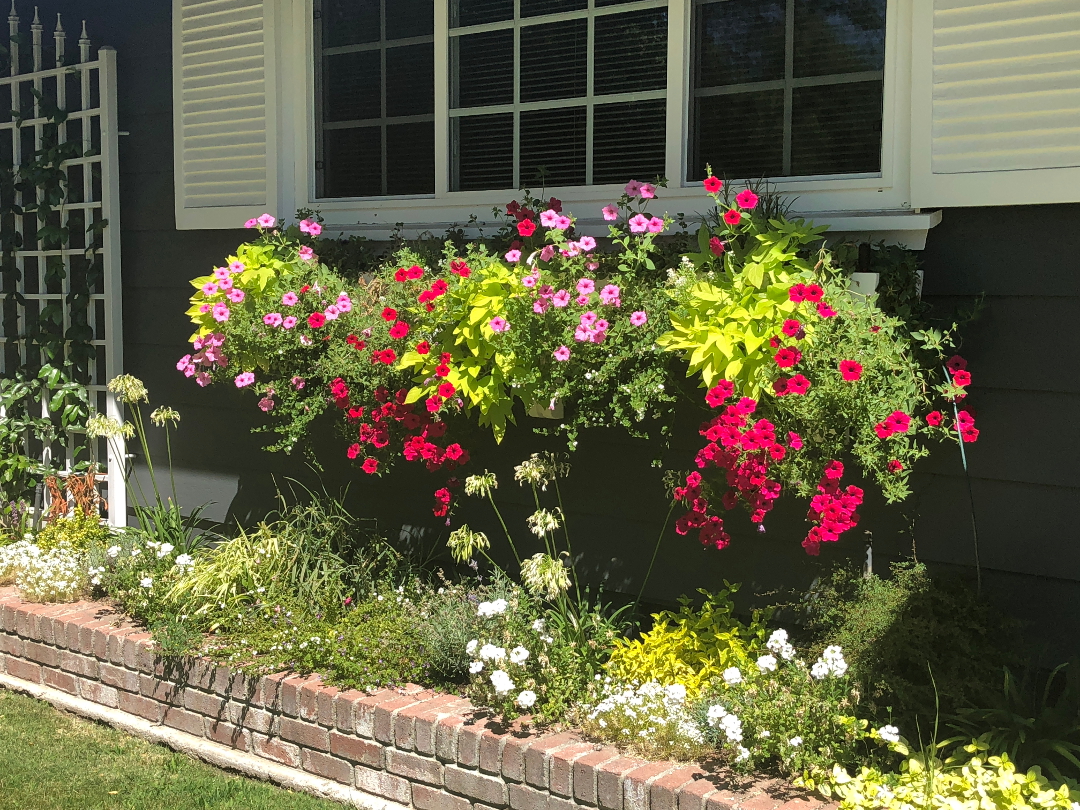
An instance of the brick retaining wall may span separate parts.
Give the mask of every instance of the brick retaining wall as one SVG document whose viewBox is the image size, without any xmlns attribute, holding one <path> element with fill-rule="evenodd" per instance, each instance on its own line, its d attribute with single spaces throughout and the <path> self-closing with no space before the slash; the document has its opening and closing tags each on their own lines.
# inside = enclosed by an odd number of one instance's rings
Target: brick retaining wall
<svg viewBox="0 0 1080 810">
<path fill-rule="evenodd" d="M 616 749 L 590 743 L 571 732 L 536 734 L 502 727 L 490 719 L 475 715 L 468 700 L 414 686 L 369 693 L 324 686 L 319 677 L 284 673 L 252 678 L 196 657 L 175 665 L 155 657 L 147 633 L 104 604 L 84 602 L 50 606 L 23 602 L 13 588 L 0 588 L 0 674 L 37 684 L 308 773 L 417 810 L 819 810 L 833 806 L 777 780 L 756 781 L 669 762 L 653 762 L 621 755 Z"/>
</svg>

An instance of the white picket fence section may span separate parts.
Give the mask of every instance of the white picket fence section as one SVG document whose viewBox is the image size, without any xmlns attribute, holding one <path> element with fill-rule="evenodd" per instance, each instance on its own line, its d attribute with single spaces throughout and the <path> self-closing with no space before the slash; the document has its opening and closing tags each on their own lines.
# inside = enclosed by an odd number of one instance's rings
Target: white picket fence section
<svg viewBox="0 0 1080 810">
<path fill-rule="evenodd" d="M 68 196 L 58 208 L 57 223 L 70 229 L 61 248 L 45 250 L 35 236 L 39 224 L 33 214 L 15 217 L 15 229 L 23 237 L 25 249 L 16 250 L 15 262 L 19 272 L 16 289 L 25 302 L 18 305 L 17 327 L 0 329 L 0 376 L 10 376 L 19 368 L 37 369 L 45 360 L 27 333 L 37 314 L 52 304 L 61 304 L 63 334 L 72 326 L 68 302 L 73 272 L 84 272 L 89 263 L 100 257 L 103 273 L 90 290 L 88 324 L 92 330 L 93 356 L 87 361 L 85 379 L 94 409 L 122 421 L 120 405 L 105 389 L 106 382 L 122 372 L 121 290 L 116 59 L 116 51 L 102 46 L 93 60 L 84 20 L 76 54 L 67 52 L 66 34 L 58 14 L 51 53 L 46 61 L 43 26 L 36 6 L 30 28 L 29 55 L 25 53 L 26 40 L 20 35 L 20 19 L 13 0 L 9 20 L 10 75 L 0 77 L 0 158 L 6 161 L 8 149 L 14 170 L 26 165 L 43 145 L 43 134 L 51 124 L 36 93 L 55 103 L 68 117 L 57 127 L 60 144 L 80 139 L 82 156 L 62 163 L 68 179 Z M 96 458 L 105 461 L 109 523 L 125 525 L 127 509 L 124 479 L 125 449 L 121 443 L 101 441 Z M 68 437 L 67 448 L 41 447 L 42 461 L 51 462 L 58 453 L 57 463 L 69 469 L 75 437 Z M 46 281 L 47 262 L 63 261 L 65 273 L 59 284 Z M 108 223 L 101 231 L 86 230 L 103 219 Z M 14 202 L 21 205 L 33 203 L 17 192 Z M 8 110 L 19 111 L 23 120 L 17 120 Z M 48 415 L 47 403 L 42 403 L 44 416 Z"/>
</svg>

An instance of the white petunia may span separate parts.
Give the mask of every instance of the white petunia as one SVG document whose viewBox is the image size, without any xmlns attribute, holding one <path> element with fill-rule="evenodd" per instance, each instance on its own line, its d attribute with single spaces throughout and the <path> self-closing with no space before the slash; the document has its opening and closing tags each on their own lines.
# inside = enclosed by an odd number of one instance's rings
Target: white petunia
<svg viewBox="0 0 1080 810">
<path fill-rule="evenodd" d="M 525 690 L 520 693 L 515 702 L 519 707 L 526 709 L 531 708 L 535 703 L 537 699 L 537 696 L 535 692 L 531 690 Z"/>
<path fill-rule="evenodd" d="M 106 550 L 106 554 L 112 559 L 116 559 L 121 551 L 121 547 L 117 545 L 113 545 Z"/>
<path fill-rule="evenodd" d="M 767 648 L 773 652 L 779 654 L 781 650 L 788 642 L 788 634 L 786 630 L 782 629 L 778 629 L 771 634 L 766 644 Z"/>
<path fill-rule="evenodd" d="M 524 663 L 530 656 L 530 652 L 523 647 L 519 646 L 510 651 L 509 658 L 512 663 L 520 665 Z"/>
<path fill-rule="evenodd" d="M 193 565 L 194 561 L 190 554 L 179 554 L 174 561 L 175 566 L 182 569 Z"/>
<path fill-rule="evenodd" d="M 496 670 L 490 675 L 490 680 L 497 695 L 502 695 L 507 693 L 514 689 L 515 684 L 508 674 L 502 670 Z"/>
<path fill-rule="evenodd" d="M 484 666 L 483 662 L 479 661 L 474 661 L 470 663 L 469 670 L 470 674 L 477 674 L 483 670 Z"/>
<path fill-rule="evenodd" d="M 536 619 L 531 626 L 532 630 L 539 633 L 545 629 L 545 623 L 544 619 Z"/>
<path fill-rule="evenodd" d="M 506 657 L 506 652 L 504 648 L 499 647 L 489 644 L 484 644 L 479 651 L 479 657 L 484 660 L 501 661 Z"/>
<path fill-rule="evenodd" d="M 169 543 L 162 543 L 158 548 L 157 553 L 157 557 L 160 559 L 164 558 L 174 550 L 174 546 Z"/>
<path fill-rule="evenodd" d="M 818 680 L 824 679 L 829 673 L 829 666 L 822 661 L 817 661 L 811 668 L 811 673 L 812 677 Z"/>
<path fill-rule="evenodd" d="M 479 643 L 477 639 L 471 639 L 466 645 L 466 653 L 471 656 L 474 655 Z"/>
<path fill-rule="evenodd" d="M 771 655 L 763 655 L 757 659 L 757 665 L 761 673 L 775 671 L 777 667 L 777 659 Z"/>
<path fill-rule="evenodd" d="M 151 588 L 153 584 L 153 579 L 150 577 L 145 577 L 140 580 L 140 586 L 147 589 Z"/>
<path fill-rule="evenodd" d="M 788 744 L 792 747 L 797 747 L 802 746 L 803 740 L 800 736 L 796 736 L 789 739 Z"/>
<path fill-rule="evenodd" d="M 504 599 L 497 599 L 490 602 L 482 602 L 478 605 L 477 616 L 488 618 L 504 613 L 508 606 L 508 602 Z"/>
<path fill-rule="evenodd" d="M 886 725 L 878 729 L 878 736 L 884 741 L 888 743 L 897 743 L 900 739 L 899 729 L 893 725 Z"/>
<path fill-rule="evenodd" d="M 737 685 L 743 681 L 743 676 L 739 668 L 733 666 L 724 670 L 723 674 L 723 678 L 726 684 L 731 685 Z"/>
</svg>

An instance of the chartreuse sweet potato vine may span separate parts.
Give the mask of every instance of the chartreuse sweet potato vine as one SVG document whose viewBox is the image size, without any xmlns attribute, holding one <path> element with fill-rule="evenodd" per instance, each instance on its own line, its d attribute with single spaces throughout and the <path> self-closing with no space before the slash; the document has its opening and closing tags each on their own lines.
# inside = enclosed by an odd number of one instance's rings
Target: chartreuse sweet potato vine
<svg viewBox="0 0 1080 810">
<path fill-rule="evenodd" d="M 873 298 L 852 294 L 820 227 L 783 216 L 774 200 L 745 189 L 732 199 L 717 177 L 705 181 L 715 207 L 694 238 L 648 208 L 656 205 L 657 186 L 634 182 L 602 212 L 609 225 L 605 241 L 580 233 L 559 201 L 526 197 L 507 206 L 503 228 L 492 238 L 466 242 L 458 232 L 442 246 L 423 240 L 400 248 L 377 267 L 333 268 L 319 261 L 317 251 L 341 254 L 337 244 L 321 238 L 322 227 L 314 214 L 287 228 L 269 213 L 247 223 L 258 234 L 212 273 L 195 279 L 189 314 L 197 327 L 191 352 L 177 366 L 202 387 L 218 381 L 253 391 L 277 438 L 269 449 L 288 451 L 304 446 L 310 423 L 327 410 L 341 411 L 346 454 L 368 474 L 381 474 L 395 457 L 449 472 L 471 461 L 451 429 L 457 416 L 473 418 L 500 439 L 523 414 L 558 416 L 538 430 L 563 436 L 573 449 L 583 428 L 620 426 L 635 435 L 657 437 L 663 455 L 678 400 L 702 400 L 684 380 L 698 380 L 714 418 L 700 430 L 706 443 L 696 460 L 699 470 L 674 495 L 689 508 L 675 526 L 721 548 L 728 538 L 715 507 L 744 505 L 759 522 L 785 486 L 813 497 L 806 548 L 812 552 L 858 522 L 862 490 L 839 486 L 844 461 L 853 460 L 895 501 L 907 495 L 907 475 L 933 439 L 978 436 L 969 412 L 951 413 L 971 380 L 962 358 L 947 358 L 950 336 L 910 324 L 881 310 Z M 435 515 L 447 516 L 456 494 L 445 487 L 436 493 Z"/>
</svg>

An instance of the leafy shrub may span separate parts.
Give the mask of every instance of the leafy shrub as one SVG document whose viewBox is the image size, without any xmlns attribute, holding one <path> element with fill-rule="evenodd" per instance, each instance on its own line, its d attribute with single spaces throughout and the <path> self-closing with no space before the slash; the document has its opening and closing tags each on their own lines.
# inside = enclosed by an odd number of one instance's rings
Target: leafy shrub
<svg viewBox="0 0 1080 810">
<path fill-rule="evenodd" d="M 481 601 L 492 601 L 509 597 L 512 591 L 511 583 L 503 577 L 496 577 L 492 584 L 483 588 L 471 587 L 463 583 L 445 583 L 420 601 L 418 630 L 431 674 L 441 679 L 459 683 L 467 679 L 469 662 L 473 659 L 467 652 L 468 642 L 480 635 L 484 619 L 477 615 L 477 607 Z"/>
<path fill-rule="evenodd" d="M 705 602 L 696 610 L 688 597 L 682 597 L 679 611 L 665 611 L 653 615 L 654 625 L 638 639 L 622 639 L 615 641 L 607 667 L 608 674 L 618 683 L 644 683 L 655 680 L 663 684 L 681 684 L 694 693 L 699 692 L 731 666 L 745 666 L 765 639 L 768 612 L 756 612 L 748 626 L 735 617 L 731 596 L 739 586 L 725 583 L 726 589 L 714 594 L 701 590 Z"/>
<path fill-rule="evenodd" d="M 89 560 L 92 582 L 118 603 L 127 614 L 152 626 L 177 614 L 177 604 L 170 596 L 170 589 L 185 577 L 193 562 L 192 555 L 181 552 L 170 544 L 151 539 L 141 532 L 134 530 L 119 533 L 108 548 L 91 554 Z"/>
<path fill-rule="evenodd" d="M 36 538 L 37 545 L 44 550 L 52 550 L 61 545 L 65 545 L 77 553 L 86 553 L 96 546 L 106 547 L 113 535 L 109 527 L 103 524 L 96 515 L 87 515 L 77 511 L 71 516 L 57 518 L 46 525 L 38 534 Z"/>
<path fill-rule="evenodd" d="M 582 729 L 592 737 L 610 742 L 645 757 L 663 759 L 692 760 L 702 758 L 714 749 L 706 738 L 693 714 L 686 687 L 681 684 L 662 685 L 654 680 L 638 686 L 621 684 L 608 677 L 593 692 L 589 706 L 582 711 Z"/>
<path fill-rule="evenodd" d="M 988 745 L 990 750 L 1005 752 L 1018 767 L 1024 769 L 1037 766 L 1057 781 L 1080 780 L 1080 663 L 1075 659 L 1070 663 L 1057 666 L 1042 683 L 1029 669 L 1026 676 L 1018 680 L 1006 667 L 1002 692 L 987 707 L 965 708 L 945 721 L 948 726 L 966 737 L 978 737 Z"/>
<path fill-rule="evenodd" d="M 883 771 L 872 767 L 863 767 L 853 776 L 837 764 L 829 782 L 821 787 L 825 795 L 839 800 L 841 810 L 952 810 L 956 808 L 1013 808 L 1029 810 L 1059 808 L 1066 810 L 1077 807 L 1080 793 L 1065 783 L 1055 789 L 1037 768 L 1019 772 L 1007 754 L 986 756 L 991 749 L 980 739 L 963 748 L 964 754 L 939 759 L 934 748 L 912 754 L 902 742 L 892 746 L 906 757 L 898 772 Z"/>
<path fill-rule="evenodd" d="M 1015 628 L 961 582 L 932 579 L 923 564 L 894 564 L 891 580 L 846 570 L 834 572 L 804 606 L 807 628 L 815 637 L 817 650 L 835 644 L 845 649 L 855 677 L 861 682 L 869 710 L 884 721 L 892 717 L 910 733 L 932 728 L 940 704 L 942 714 L 953 714 L 960 708 L 990 705 L 1003 666 L 1015 665 L 1018 657 Z"/>
</svg>

